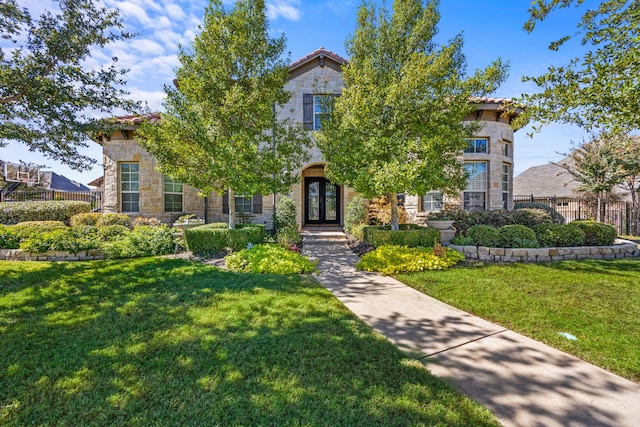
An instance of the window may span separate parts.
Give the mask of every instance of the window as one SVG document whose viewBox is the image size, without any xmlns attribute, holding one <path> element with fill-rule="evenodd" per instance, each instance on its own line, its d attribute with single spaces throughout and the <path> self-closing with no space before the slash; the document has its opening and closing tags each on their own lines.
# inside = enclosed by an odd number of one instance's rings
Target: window
<svg viewBox="0 0 640 427">
<path fill-rule="evenodd" d="M 502 174 L 501 179 L 502 191 L 503 209 L 509 209 L 509 189 L 510 169 L 510 165 L 506 163 L 502 163 Z"/>
<path fill-rule="evenodd" d="M 235 212 L 239 214 L 249 213 L 253 213 L 252 199 L 252 195 L 235 195 Z"/>
<path fill-rule="evenodd" d="M 405 193 L 397 193 L 397 201 L 399 208 L 400 206 L 404 207 L 405 205 Z"/>
<path fill-rule="evenodd" d="M 476 139 L 471 139 L 467 140 L 467 146 L 464 151 L 464 153 L 487 153 L 488 143 L 488 138 L 478 138 Z"/>
<path fill-rule="evenodd" d="M 139 212 L 139 163 L 120 163 L 120 179 L 121 201 L 121 212 Z"/>
<path fill-rule="evenodd" d="M 502 154 L 506 157 L 511 157 L 512 150 L 511 147 L 511 143 L 505 141 L 503 147 L 503 152 Z"/>
<path fill-rule="evenodd" d="M 164 175 L 164 212 L 182 212 L 183 210 L 182 203 L 183 205 L 183 184 L 179 181 L 175 180 L 168 176 Z"/>
<path fill-rule="evenodd" d="M 331 109 L 332 95 L 314 95 L 314 130 L 320 130 L 322 126 L 322 121 L 327 118 Z"/>
<path fill-rule="evenodd" d="M 463 206 L 464 210 L 486 210 L 487 177 L 487 162 L 465 162 L 464 167 L 469 176 L 466 188 L 463 193 Z"/>
<path fill-rule="evenodd" d="M 432 192 L 425 194 L 422 199 L 422 211 L 427 212 L 435 212 L 443 210 L 443 200 L 442 193 L 438 192 Z"/>
</svg>

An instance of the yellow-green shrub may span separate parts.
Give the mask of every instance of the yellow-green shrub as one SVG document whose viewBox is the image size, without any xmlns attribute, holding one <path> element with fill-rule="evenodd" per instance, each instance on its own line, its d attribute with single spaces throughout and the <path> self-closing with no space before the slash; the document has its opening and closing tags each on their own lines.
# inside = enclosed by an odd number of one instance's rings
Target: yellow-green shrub
<svg viewBox="0 0 640 427">
<path fill-rule="evenodd" d="M 71 217 L 69 222 L 72 227 L 74 226 L 83 225 L 96 226 L 98 220 L 102 214 L 95 212 L 84 212 L 82 213 L 76 214 Z"/>
<path fill-rule="evenodd" d="M 310 273 L 316 270 L 317 262 L 313 262 L 293 251 L 287 249 L 279 245 L 271 244 L 261 244 L 234 253 L 226 257 L 227 267 L 234 271 L 271 274 L 287 274 Z"/>
<path fill-rule="evenodd" d="M 4 202 L 0 203 L 0 224 L 15 224 L 26 221 L 61 221 L 67 224 L 73 215 L 84 212 L 89 212 L 91 209 L 89 202 L 75 201 L 32 201 L 28 202 Z"/>
<path fill-rule="evenodd" d="M 464 255 L 454 250 L 443 247 L 439 245 L 434 248 L 411 248 L 404 246 L 385 245 L 378 248 L 364 255 L 361 260 L 356 266 L 357 269 L 367 271 L 376 271 L 386 275 L 408 272 L 417 272 L 429 270 L 444 270 L 456 264 L 460 261 L 464 260 Z"/>
</svg>

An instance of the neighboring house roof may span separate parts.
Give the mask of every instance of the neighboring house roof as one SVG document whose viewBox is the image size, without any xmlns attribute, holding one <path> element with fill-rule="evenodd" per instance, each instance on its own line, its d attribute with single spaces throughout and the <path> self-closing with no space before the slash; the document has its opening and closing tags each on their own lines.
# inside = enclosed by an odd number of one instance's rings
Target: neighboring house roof
<svg viewBox="0 0 640 427">
<path fill-rule="evenodd" d="M 576 194 L 574 191 L 579 185 L 565 169 L 553 163 L 531 167 L 514 178 L 513 187 L 513 195 L 532 195 L 541 197 L 548 196 L 553 196 L 567 198 L 575 198 Z M 557 163 L 561 164 L 567 161 L 568 157 Z"/>
<path fill-rule="evenodd" d="M 104 184 L 104 176 L 101 176 L 89 182 L 88 185 L 98 187 L 102 187 Z"/>
<path fill-rule="evenodd" d="M 90 191 L 90 188 L 82 184 L 72 180 L 62 175 L 60 175 L 52 171 L 42 171 L 40 174 L 41 183 L 45 184 L 45 188 L 56 191 L 73 192 L 86 192 Z"/>
</svg>

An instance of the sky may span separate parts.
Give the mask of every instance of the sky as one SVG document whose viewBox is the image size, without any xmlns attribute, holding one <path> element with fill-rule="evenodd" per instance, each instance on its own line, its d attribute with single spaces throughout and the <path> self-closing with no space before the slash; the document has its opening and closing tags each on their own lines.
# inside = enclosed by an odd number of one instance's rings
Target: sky
<svg viewBox="0 0 640 427">
<path fill-rule="evenodd" d="M 495 93 L 495 97 L 516 98 L 525 93 L 536 92 L 535 84 L 522 82 L 522 76 L 537 76 L 543 74 L 549 66 L 567 64 L 570 58 L 579 56 L 581 48 L 578 42 L 569 43 L 556 53 L 547 49 L 548 44 L 564 35 L 573 34 L 584 8 L 569 8 L 554 12 L 550 18 L 538 24 L 532 34 L 528 34 L 521 28 L 527 19 L 531 0 L 512 0 L 501 2 L 486 2 L 466 0 L 441 0 L 439 9 L 441 16 L 436 42 L 444 44 L 461 32 L 464 40 L 464 53 L 467 59 L 467 73 L 472 74 L 477 68 L 483 68 L 499 57 L 510 63 L 509 77 Z M 178 66 L 177 54 L 180 45 L 188 47 L 199 32 L 199 27 L 209 0 L 102 0 L 107 7 L 119 9 L 127 31 L 137 33 L 134 39 L 109 45 L 101 50 L 94 50 L 84 65 L 89 68 L 98 67 L 109 62 L 110 58 L 117 57 L 119 67 L 129 69 L 126 86 L 131 98 L 146 102 L 152 111 L 163 111 L 164 85 L 171 84 Z M 267 0 L 267 11 L 272 36 L 286 35 L 289 61 L 293 62 L 321 46 L 346 58 L 345 41 L 355 30 L 355 16 L 361 0 Z M 580 142 L 589 136 L 577 127 L 557 124 L 545 127 L 530 137 L 531 127 L 527 127 L 515 133 L 514 162 L 514 176 L 530 167 L 560 160 L 572 148 L 572 144 Z M 89 140 L 89 147 L 80 151 L 98 161 L 91 171 L 77 172 L 36 152 L 31 152 L 22 144 L 12 143 L 6 147 L 0 147 L 0 159 L 11 162 L 26 161 L 48 166 L 43 170 L 51 170 L 85 184 L 102 175 L 102 147 Z M 26 7 L 35 15 L 52 4 L 50 0 L 18 0 L 19 5 Z M 225 0 L 225 5 L 231 8 L 232 2 Z M 391 8 L 392 0 L 387 0 L 387 7 Z M 587 0 L 587 6 L 595 1 Z"/>
</svg>

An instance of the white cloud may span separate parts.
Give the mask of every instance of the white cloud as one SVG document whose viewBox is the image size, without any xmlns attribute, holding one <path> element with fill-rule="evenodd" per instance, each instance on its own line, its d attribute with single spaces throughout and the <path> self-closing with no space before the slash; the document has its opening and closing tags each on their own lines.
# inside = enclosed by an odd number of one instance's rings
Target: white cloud
<svg viewBox="0 0 640 427">
<path fill-rule="evenodd" d="M 267 17 L 272 20 L 276 20 L 277 18 L 281 17 L 287 20 L 294 21 L 299 21 L 302 16 L 302 11 L 298 8 L 299 2 L 298 0 L 273 0 L 266 5 L 267 13 Z"/>
<path fill-rule="evenodd" d="M 172 19 L 182 20 L 185 19 L 186 15 L 180 6 L 179 6 L 175 4 L 169 4 L 165 6 L 165 9 L 169 17 Z"/>
<path fill-rule="evenodd" d="M 130 93 L 129 98 L 134 100 L 141 101 L 147 104 L 148 108 L 152 111 L 164 111 L 163 102 L 166 95 L 163 91 L 147 91 L 137 88 L 129 88 Z"/>
<path fill-rule="evenodd" d="M 143 39 L 139 40 L 135 40 L 131 45 L 133 49 L 137 50 L 146 56 L 157 55 L 163 55 L 165 52 L 165 48 L 157 42 L 147 39 Z"/>
</svg>

